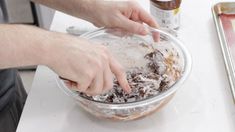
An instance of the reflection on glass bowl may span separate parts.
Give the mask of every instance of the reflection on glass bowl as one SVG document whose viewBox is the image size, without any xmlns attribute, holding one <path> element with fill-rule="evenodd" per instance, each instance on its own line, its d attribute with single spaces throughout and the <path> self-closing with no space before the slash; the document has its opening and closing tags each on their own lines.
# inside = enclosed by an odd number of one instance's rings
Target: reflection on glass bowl
<svg viewBox="0 0 235 132">
<path fill-rule="evenodd" d="M 127 33 L 123 31 L 115 29 L 109 29 L 103 28 L 90 32 L 83 34 L 81 37 L 88 39 L 92 41 L 101 43 L 108 47 L 111 52 L 117 59 L 127 70 L 136 67 L 146 69 L 149 67 L 146 67 L 148 63 L 145 58 L 146 54 L 156 50 L 160 52 L 164 57 L 164 63 L 167 67 L 167 69 L 164 73 L 170 81 L 165 89 L 157 92 L 157 94 L 150 96 L 146 96 L 146 98 L 142 98 L 130 101 L 114 102 L 109 102 L 102 100 L 98 98 L 90 97 L 73 90 L 69 89 L 65 84 L 63 80 L 58 77 L 57 82 L 60 88 L 68 95 L 74 99 L 81 106 L 87 111 L 93 115 L 103 118 L 115 120 L 131 120 L 139 118 L 144 117 L 156 111 L 161 108 L 171 100 L 178 88 L 180 88 L 183 83 L 187 78 L 190 72 L 191 68 L 191 57 L 188 51 L 185 47 L 183 43 L 173 36 L 168 33 L 158 29 L 150 28 L 149 26 L 149 33 L 145 36 L 141 36 L 133 34 Z"/>
</svg>

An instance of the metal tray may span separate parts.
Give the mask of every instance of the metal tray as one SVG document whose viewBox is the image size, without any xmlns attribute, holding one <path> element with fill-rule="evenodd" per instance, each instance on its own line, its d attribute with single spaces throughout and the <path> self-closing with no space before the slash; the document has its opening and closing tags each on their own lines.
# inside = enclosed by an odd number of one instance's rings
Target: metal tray
<svg viewBox="0 0 235 132">
<path fill-rule="evenodd" d="M 229 79 L 231 90 L 233 96 L 234 104 L 235 102 L 235 2 L 222 2 L 217 4 L 212 7 L 212 11 L 219 39 L 223 55 L 226 68 L 228 77 Z"/>
</svg>

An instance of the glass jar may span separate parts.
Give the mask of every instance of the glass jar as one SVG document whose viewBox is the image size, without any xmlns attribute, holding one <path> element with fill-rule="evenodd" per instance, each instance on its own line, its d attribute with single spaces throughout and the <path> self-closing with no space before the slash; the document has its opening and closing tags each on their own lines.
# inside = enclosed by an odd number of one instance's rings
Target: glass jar
<svg viewBox="0 0 235 132">
<path fill-rule="evenodd" d="M 150 0 L 150 11 L 153 16 L 160 26 L 161 27 L 167 28 L 175 30 L 179 29 L 180 25 L 180 8 L 181 0 Z"/>
</svg>

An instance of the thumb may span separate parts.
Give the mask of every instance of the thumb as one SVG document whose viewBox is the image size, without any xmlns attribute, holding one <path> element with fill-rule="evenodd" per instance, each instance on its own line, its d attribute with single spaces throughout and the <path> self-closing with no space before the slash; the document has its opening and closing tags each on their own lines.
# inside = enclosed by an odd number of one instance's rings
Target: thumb
<svg viewBox="0 0 235 132">
<path fill-rule="evenodd" d="M 144 26 L 142 25 L 144 24 L 139 23 L 129 19 L 126 17 L 122 15 L 119 17 L 120 21 L 119 20 L 120 24 L 118 24 L 118 27 L 123 29 L 129 32 L 142 35 L 146 35 L 147 33 L 147 32 Z"/>
</svg>

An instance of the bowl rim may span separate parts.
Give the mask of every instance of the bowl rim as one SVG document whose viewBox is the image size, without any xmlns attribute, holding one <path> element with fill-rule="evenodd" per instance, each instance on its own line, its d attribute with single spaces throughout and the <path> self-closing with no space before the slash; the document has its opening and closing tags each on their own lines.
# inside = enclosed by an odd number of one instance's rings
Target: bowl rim
<svg viewBox="0 0 235 132">
<path fill-rule="evenodd" d="M 183 54 L 184 60 L 184 67 L 182 75 L 179 80 L 178 80 L 167 90 L 158 95 L 142 100 L 134 102 L 122 103 L 108 103 L 97 101 L 93 101 L 81 96 L 80 96 L 72 90 L 69 89 L 57 75 L 56 77 L 56 81 L 58 85 L 67 95 L 71 96 L 75 99 L 80 101 L 84 101 L 84 99 L 87 101 L 93 102 L 100 106 L 101 107 L 109 107 L 115 109 L 131 108 L 136 107 L 144 106 L 152 103 L 160 101 L 165 98 L 169 96 L 175 92 L 185 81 L 189 75 L 191 71 L 192 65 L 192 60 L 191 56 L 189 52 L 183 43 L 179 39 L 168 33 L 162 30 L 150 27 L 146 27 L 148 28 L 148 34 L 149 36 L 151 32 L 158 32 L 167 36 L 172 40 L 175 42 L 173 43 L 177 45 L 176 46 L 180 48 Z M 96 30 L 82 34 L 83 35 L 79 36 L 87 39 L 90 39 L 94 34 L 98 34 L 99 32 L 104 31 L 111 28 L 107 28 L 101 27 L 103 28 L 99 28 Z"/>
</svg>

